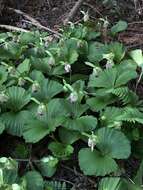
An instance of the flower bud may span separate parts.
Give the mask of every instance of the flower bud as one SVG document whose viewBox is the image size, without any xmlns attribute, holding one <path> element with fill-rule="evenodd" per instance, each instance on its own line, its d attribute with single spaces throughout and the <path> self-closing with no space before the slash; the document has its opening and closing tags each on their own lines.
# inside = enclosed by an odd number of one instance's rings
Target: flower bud
<svg viewBox="0 0 143 190">
<path fill-rule="evenodd" d="M 0 103 L 6 103 L 9 99 L 9 97 L 3 92 L 1 93 L 0 94 Z"/>
<path fill-rule="evenodd" d="M 71 72 L 71 65 L 70 64 L 66 64 L 64 68 L 66 72 L 67 73 Z"/>
<path fill-rule="evenodd" d="M 73 103 L 77 101 L 78 100 L 78 96 L 77 92 L 72 92 L 69 97 L 70 98 L 68 98 L 71 103 Z"/>
<path fill-rule="evenodd" d="M 39 91 L 40 90 L 40 86 L 38 82 L 34 82 L 32 86 L 32 93 L 35 93 Z"/>
<path fill-rule="evenodd" d="M 97 142 L 97 135 L 96 137 L 93 133 L 89 138 L 88 141 L 88 145 L 91 149 L 92 153 Z"/>
<path fill-rule="evenodd" d="M 42 103 L 38 106 L 37 113 L 38 116 L 42 116 L 46 114 L 46 106 Z"/>
</svg>

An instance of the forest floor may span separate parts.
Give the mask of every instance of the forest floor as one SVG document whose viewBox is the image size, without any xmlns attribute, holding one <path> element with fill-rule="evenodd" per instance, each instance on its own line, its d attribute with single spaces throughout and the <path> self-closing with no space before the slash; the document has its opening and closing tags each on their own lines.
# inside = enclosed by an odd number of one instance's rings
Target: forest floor
<svg viewBox="0 0 143 190">
<path fill-rule="evenodd" d="M 79 22 L 82 15 L 80 11 L 89 11 L 90 17 L 96 21 L 97 18 L 107 18 L 110 24 L 120 19 L 127 21 L 129 25 L 128 29 L 124 32 L 119 35 L 119 41 L 123 42 L 127 47 L 132 48 L 143 48 L 143 1 L 141 0 L 135 5 L 133 0 L 123 0 L 117 1 L 117 5 L 109 4 L 103 4 L 101 0 L 86 0 L 76 13 L 71 21 L 75 22 Z M 38 21 L 43 25 L 57 31 L 61 28 L 65 20 L 68 16 L 70 11 L 75 4 L 76 0 L 45 0 L 42 5 L 37 3 L 33 4 L 33 2 L 29 0 L 27 4 L 23 5 L 9 5 L 16 9 L 20 9 Z M 54 179 L 64 181 L 70 184 L 74 184 L 75 188 L 81 190 L 90 190 L 95 189 L 96 184 L 95 184 L 98 180 L 91 177 L 87 177 L 83 175 L 83 174 L 79 172 L 78 168 L 74 168 L 74 162 L 77 163 L 77 159 L 66 162 L 66 166 L 63 161 L 63 163 L 60 167 L 55 176 Z M 23 17 L 12 11 L 8 10 L 3 12 L 0 18 L 0 24 L 7 24 L 23 28 L 27 28 L 27 23 Z M 131 167 L 136 166 L 135 160 L 131 160 L 127 163 L 127 167 Z M 6 148 L 0 150 L 3 155 L 7 155 Z M 2 143 L 4 147 L 8 140 L 3 138 Z M 8 150 L 13 150 L 13 144 L 8 146 Z M 13 142 L 13 137 L 9 137 L 11 142 Z M 18 143 L 19 139 L 17 139 L 16 143 Z M 39 152 L 39 149 L 34 151 Z M 73 167 L 71 167 L 71 162 L 72 164 Z M 76 148 L 79 149 L 79 147 Z"/>
</svg>

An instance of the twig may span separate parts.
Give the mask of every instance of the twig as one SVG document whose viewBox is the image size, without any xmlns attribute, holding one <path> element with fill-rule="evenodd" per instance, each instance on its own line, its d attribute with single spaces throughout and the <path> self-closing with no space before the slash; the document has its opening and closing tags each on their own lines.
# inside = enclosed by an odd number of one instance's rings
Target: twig
<svg viewBox="0 0 143 190">
<path fill-rule="evenodd" d="M 41 23 L 32 17 L 20 10 L 12 8 L 7 8 L 12 11 L 13 11 L 18 14 L 21 15 L 30 21 L 31 21 L 31 24 L 39 28 L 47 31 L 54 34 L 57 38 L 61 37 L 63 35 L 58 32 L 49 28 L 42 25 L 41 24 Z"/>
<path fill-rule="evenodd" d="M 78 10 L 82 4 L 84 0 L 78 0 L 73 7 L 70 12 L 68 16 L 64 21 L 64 25 L 65 25 L 74 18 L 75 15 Z"/>
<path fill-rule="evenodd" d="M 29 159 L 17 159 L 13 158 L 17 161 L 20 162 L 29 162 Z M 31 162 L 35 162 L 36 163 L 40 162 L 40 160 L 31 160 Z"/>
<path fill-rule="evenodd" d="M 97 13 L 102 17 L 104 17 L 97 8 L 88 3 L 84 2 L 86 3 L 83 3 L 83 5 L 87 6 L 92 9 L 95 13 Z"/>
<path fill-rule="evenodd" d="M 6 29 L 11 31 L 22 32 L 26 32 L 24 33 L 31 32 L 29 30 L 25 30 L 25 29 L 13 26 L 9 25 L 0 25 L 0 28 Z"/>
</svg>

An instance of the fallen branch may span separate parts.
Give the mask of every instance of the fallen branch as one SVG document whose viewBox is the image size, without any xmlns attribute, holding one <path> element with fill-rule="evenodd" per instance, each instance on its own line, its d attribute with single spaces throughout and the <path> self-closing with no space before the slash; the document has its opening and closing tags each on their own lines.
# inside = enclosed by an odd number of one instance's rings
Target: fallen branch
<svg viewBox="0 0 143 190">
<path fill-rule="evenodd" d="M 13 26 L 9 25 L 0 25 L 0 28 L 6 29 L 11 31 L 22 32 L 27 32 L 25 33 L 30 32 L 29 30 L 25 30 L 25 29 Z"/>
<path fill-rule="evenodd" d="M 63 35 L 58 32 L 49 28 L 42 25 L 41 24 L 41 23 L 32 17 L 20 10 L 12 8 L 7 8 L 12 11 L 13 11 L 18 14 L 21 15 L 31 22 L 31 24 L 39 28 L 40 29 L 42 29 L 54 34 L 57 38 L 61 37 Z"/>
<path fill-rule="evenodd" d="M 64 21 L 64 25 L 65 25 L 74 18 L 75 15 L 80 7 L 84 1 L 85 0 L 78 0 L 73 7 L 70 12 L 68 16 Z"/>
<path fill-rule="evenodd" d="M 102 17 L 104 17 L 97 8 L 88 3 L 84 2 L 86 3 L 83 3 L 83 5 L 87 6 L 91 9 L 96 13 L 97 13 Z"/>
</svg>

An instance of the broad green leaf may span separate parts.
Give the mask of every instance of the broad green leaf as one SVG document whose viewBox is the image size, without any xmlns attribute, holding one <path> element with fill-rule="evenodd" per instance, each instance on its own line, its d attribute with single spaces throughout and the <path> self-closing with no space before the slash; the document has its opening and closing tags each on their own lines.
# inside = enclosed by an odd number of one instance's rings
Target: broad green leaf
<svg viewBox="0 0 143 190">
<path fill-rule="evenodd" d="M 37 98 L 40 101 L 47 101 L 51 99 L 51 98 L 60 93 L 63 89 L 63 85 L 56 81 L 46 79 L 44 80 L 40 83 L 40 87 L 39 91 L 38 91 L 34 93 L 33 92 L 33 96 Z"/>
<path fill-rule="evenodd" d="M 143 68 L 143 57 L 142 50 L 140 49 L 135 49 L 137 50 L 132 50 L 130 53 L 130 55 L 135 62 L 138 66 Z"/>
<path fill-rule="evenodd" d="M 107 94 L 108 95 L 102 96 L 93 97 L 88 99 L 87 99 L 86 103 L 88 104 L 91 110 L 96 112 L 101 110 L 103 109 L 108 105 L 114 103 L 115 99 L 114 97 Z"/>
<path fill-rule="evenodd" d="M 78 118 L 74 119 L 67 118 L 64 124 L 63 125 L 64 127 L 68 129 L 77 131 L 82 132 L 87 132 L 92 130 L 96 128 L 97 124 L 97 120 L 94 116 L 90 116 L 86 115 L 87 116 L 82 116 Z"/>
<path fill-rule="evenodd" d="M 118 169 L 118 167 L 115 161 L 108 155 L 103 155 L 95 149 L 93 152 L 88 148 L 82 148 L 79 153 L 78 157 L 79 161 L 79 164 L 81 169 L 84 173 L 86 175 L 104 176 L 107 174 L 111 174 L 109 173 L 114 172 Z"/>
<path fill-rule="evenodd" d="M 30 68 L 30 60 L 28 59 L 26 59 L 20 64 L 19 65 L 17 68 L 18 72 L 22 74 L 26 72 L 27 74 L 29 72 Z"/>
<path fill-rule="evenodd" d="M 0 176 L 1 182 L 0 180 L 0 185 L 3 184 L 11 184 L 15 183 L 16 180 L 18 176 L 17 175 L 18 169 L 18 165 L 16 161 L 10 158 L 2 157 L 0 159 Z"/>
<path fill-rule="evenodd" d="M 30 171 L 26 173 L 25 177 L 27 184 L 27 190 L 43 190 L 44 188 L 44 182 L 42 176 L 40 175 L 41 174 L 35 171 Z"/>
<path fill-rule="evenodd" d="M 32 120 L 26 123 L 25 126 L 23 134 L 23 136 L 26 142 L 28 143 L 32 142 L 30 143 L 36 143 L 42 139 L 52 131 L 56 130 L 55 129 L 54 126 L 52 130 L 51 128 L 49 129 L 47 124 L 46 123 L 35 119 L 36 120 Z"/>
<path fill-rule="evenodd" d="M 112 69 L 107 69 L 101 72 L 100 73 L 99 77 L 95 77 L 93 80 L 93 77 L 91 81 L 90 79 L 88 86 L 91 87 L 99 87 L 108 88 L 112 88 L 114 87 L 117 75 L 117 70 L 114 68 L 110 68 Z"/>
<path fill-rule="evenodd" d="M 81 104 L 77 102 L 73 103 L 69 102 L 71 101 L 65 100 L 62 104 L 64 109 L 62 110 L 65 110 L 68 114 L 69 116 L 73 118 L 77 118 L 81 116 L 88 108 L 88 105 L 84 104 Z"/>
<path fill-rule="evenodd" d="M 66 144 L 72 144 L 79 139 L 80 139 L 80 133 L 76 131 L 70 130 L 69 130 L 65 128 L 60 127 L 59 130 L 59 136 L 61 141 Z"/>
<path fill-rule="evenodd" d="M 20 136 L 22 136 L 24 128 L 25 122 L 27 122 L 27 120 L 29 120 L 31 115 L 29 111 L 26 111 L 24 110 L 16 113 L 12 112 L 7 112 L 2 114 L 1 119 L 4 124 L 7 131 L 9 133 L 13 135 Z"/>
<path fill-rule="evenodd" d="M 104 55 L 107 51 L 107 47 L 105 46 L 104 45 L 104 44 L 97 42 L 96 42 L 89 44 L 89 45 L 88 60 L 93 63 L 98 64 L 103 58 L 103 53 Z"/>
<path fill-rule="evenodd" d="M 127 29 L 128 25 L 127 22 L 123 21 L 121 21 L 121 20 L 117 22 L 111 29 L 112 36 L 113 35 L 114 35 Z"/>
<path fill-rule="evenodd" d="M 35 34 L 31 32 L 26 32 L 28 33 L 21 33 L 19 37 L 19 42 L 23 44 L 24 44 L 28 45 L 26 44 L 36 43 L 34 42 L 38 39 L 40 42 L 40 38 L 39 40 Z"/>
<path fill-rule="evenodd" d="M 2 134 L 5 129 L 5 126 L 3 122 L 2 123 L 0 119 L 0 134 Z"/>
<path fill-rule="evenodd" d="M 115 62 L 116 63 L 120 63 L 120 61 L 124 58 L 125 54 L 125 49 L 122 43 L 116 42 L 112 42 L 112 43 L 108 45 L 109 53 L 113 53 L 114 57 L 113 59 Z"/>
<path fill-rule="evenodd" d="M 15 112 L 20 110 L 26 105 L 30 102 L 31 96 L 25 89 L 20 87 L 12 86 L 13 87 L 9 87 L 6 92 L 9 98 L 6 104 L 6 108 L 7 106 L 10 110 L 15 111 Z"/>
<path fill-rule="evenodd" d="M 48 156 L 46 157 L 45 157 L 41 159 L 39 164 L 38 165 L 39 170 L 40 170 L 42 175 L 48 177 L 52 177 L 56 171 L 58 162 L 58 159 L 53 157 L 54 156 Z"/>
<path fill-rule="evenodd" d="M 101 180 L 99 184 L 98 190 L 127 190 L 127 189 L 123 187 L 123 183 L 121 179 L 122 178 L 116 177 L 106 177 L 102 179 Z"/>
<path fill-rule="evenodd" d="M 129 141 L 125 135 L 120 131 L 115 129 L 111 129 L 104 127 L 105 128 L 98 129 L 96 133 L 97 137 L 98 137 L 98 141 L 96 145 L 101 152 L 105 155 L 110 155 L 110 157 L 118 159 L 125 159 L 129 157 L 131 153 L 131 146 Z"/>
<path fill-rule="evenodd" d="M 63 144 L 58 142 L 51 142 L 48 147 L 48 148 L 52 153 L 55 157 L 62 159 L 66 159 L 72 154 L 74 150 L 72 146 L 70 145 Z"/>
<path fill-rule="evenodd" d="M 7 79 L 8 74 L 5 67 L 1 66 L 0 67 L 0 85 L 4 83 Z"/>
</svg>

